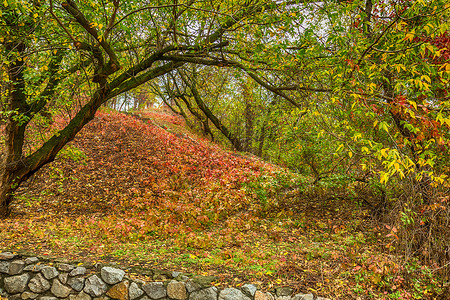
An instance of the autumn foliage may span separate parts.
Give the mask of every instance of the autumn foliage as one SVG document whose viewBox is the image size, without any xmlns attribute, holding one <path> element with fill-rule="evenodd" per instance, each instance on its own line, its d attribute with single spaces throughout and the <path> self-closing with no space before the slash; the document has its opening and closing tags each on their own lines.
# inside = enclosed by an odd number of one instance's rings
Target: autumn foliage
<svg viewBox="0 0 450 300">
<path fill-rule="evenodd" d="M 344 299 L 365 291 L 386 300 L 392 294 L 403 295 L 404 299 L 414 299 L 413 295 L 435 294 L 440 292 L 436 278 L 430 275 L 429 269 L 414 261 L 406 265 L 388 253 L 399 239 L 397 228 L 376 226 L 367 217 L 368 211 L 345 201 L 351 190 L 335 188 L 333 192 L 311 184 L 310 178 L 299 176 L 255 158 L 228 151 L 189 132 L 178 117 L 156 111 L 139 113 L 140 117 L 102 110 L 60 154 L 54 162 L 41 170 L 17 195 L 12 217 L 1 222 L 0 249 L 37 251 L 45 255 L 95 261 L 120 261 L 129 267 L 137 266 L 192 272 L 217 276 L 217 285 L 238 285 L 248 282 L 259 282 L 265 290 L 288 284 L 299 291 Z M 60 126 L 60 119 L 51 126 Z"/>
</svg>

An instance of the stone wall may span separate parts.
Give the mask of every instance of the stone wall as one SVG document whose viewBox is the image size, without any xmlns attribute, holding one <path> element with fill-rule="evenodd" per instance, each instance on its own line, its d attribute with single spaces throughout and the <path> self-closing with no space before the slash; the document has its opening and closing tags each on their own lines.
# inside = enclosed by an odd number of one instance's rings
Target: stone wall
<svg viewBox="0 0 450 300">
<path fill-rule="evenodd" d="M 239 288 L 232 288 L 218 289 L 210 284 L 212 278 L 187 276 L 176 272 L 162 272 L 151 271 L 151 276 L 155 281 L 146 282 L 138 279 L 132 279 L 122 270 L 116 267 L 86 264 L 72 264 L 65 262 L 59 262 L 41 258 L 31 257 L 4 252 L 0 254 L 0 298 L 13 300 L 26 299 L 51 300 L 65 299 L 76 300 L 105 300 L 109 299 L 136 300 L 237 300 L 314 300 L 314 296 L 310 294 L 300 294 L 292 295 L 292 289 L 287 287 L 275 289 L 272 293 L 258 291 L 256 286 L 247 284 Z M 317 300 L 328 300 L 318 296 Z"/>
</svg>

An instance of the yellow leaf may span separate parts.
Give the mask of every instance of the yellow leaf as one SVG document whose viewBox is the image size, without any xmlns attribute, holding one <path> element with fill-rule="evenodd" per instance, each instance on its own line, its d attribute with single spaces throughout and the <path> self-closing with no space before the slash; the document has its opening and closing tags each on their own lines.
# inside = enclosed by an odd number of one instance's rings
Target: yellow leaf
<svg viewBox="0 0 450 300">
<path fill-rule="evenodd" d="M 99 29 L 102 29 L 103 25 L 104 24 L 98 24 Z"/>
<path fill-rule="evenodd" d="M 422 74 L 421 79 L 427 81 L 429 83 L 431 83 L 431 80 L 429 76 L 427 75 L 423 75 Z"/>
<path fill-rule="evenodd" d="M 413 40 L 415 33 L 414 31 L 407 33 L 405 37 L 405 39 L 410 41 L 411 42 Z"/>
<path fill-rule="evenodd" d="M 350 150 L 348 153 L 348 154 L 351 159 L 353 155 L 353 154 Z"/>
</svg>

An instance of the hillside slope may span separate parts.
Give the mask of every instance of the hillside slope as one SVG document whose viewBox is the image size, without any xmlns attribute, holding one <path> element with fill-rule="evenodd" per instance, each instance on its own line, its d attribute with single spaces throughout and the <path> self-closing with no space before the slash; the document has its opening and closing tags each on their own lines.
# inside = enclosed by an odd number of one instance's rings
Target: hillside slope
<svg viewBox="0 0 450 300">
<path fill-rule="evenodd" d="M 280 286 L 289 286 L 300 292 L 310 292 L 335 299 L 352 299 L 369 296 L 385 300 L 396 294 L 409 300 L 415 294 L 424 297 L 438 291 L 436 278 L 423 271 L 420 265 L 407 269 L 399 263 L 398 259 L 381 250 L 390 240 L 385 239 L 383 229 L 372 224 L 365 211 L 346 199 L 333 197 L 327 190 L 311 190 L 307 179 L 256 159 L 227 151 L 190 133 L 178 117 L 152 112 L 143 113 L 142 118 L 111 112 L 100 112 L 61 153 L 56 160 L 39 171 L 18 191 L 11 218 L 0 221 L 0 250 L 27 251 L 51 256 L 88 261 L 115 261 L 127 266 L 150 267 L 217 276 L 216 285 L 238 285 L 248 282 L 256 283 L 266 290 Z"/>
</svg>

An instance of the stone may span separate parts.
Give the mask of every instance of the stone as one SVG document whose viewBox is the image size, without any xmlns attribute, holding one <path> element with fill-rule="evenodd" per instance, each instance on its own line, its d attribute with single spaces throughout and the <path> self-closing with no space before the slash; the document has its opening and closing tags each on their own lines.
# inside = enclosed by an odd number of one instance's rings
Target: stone
<svg viewBox="0 0 450 300">
<path fill-rule="evenodd" d="M 277 295 L 276 300 L 292 300 L 291 297 L 292 296 L 278 296 Z"/>
<path fill-rule="evenodd" d="M 128 292 L 129 282 L 127 281 L 123 281 L 119 283 L 110 288 L 106 294 L 108 296 L 112 298 L 113 299 L 125 300 L 129 300 L 129 296 Z"/>
<path fill-rule="evenodd" d="M 142 288 L 151 299 L 159 299 L 165 297 L 167 294 L 166 290 L 162 282 L 149 282 L 151 283 L 144 284 L 142 287 Z"/>
<path fill-rule="evenodd" d="M 293 300 L 314 300 L 314 295 L 312 294 L 307 294 L 299 293 L 295 295 L 292 299 Z"/>
<path fill-rule="evenodd" d="M 219 300 L 251 300 L 251 299 L 243 294 L 242 291 L 239 290 L 234 288 L 226 288 L 220 292 L 219 296 Z"/>
<path fill-rule="evenodd" d="M 8 274 L 11 275 L 16 275 L 21 274 L 25 266 L 25 262 L 21 260 L 15 260 L 17 261 L 12 261 L 9 266 L 9 269 Z"/>
<path fill-rule="evenodd" d="M 187 280 L 185 284 L 186 284 L 186 288 L 189 293 L 191 293 L 195 291 L 199 290 L 203 287 L 200 284 L 192 280 Z"/>
<path fill-rule="evenodd" d="M 189 300 L 216 300 L 217 298 L 217 288 L 215 287 L 210 287 L 205 289 L 193 292 L 189 297 Z"/>
<path fill-rule="evenodd" d="M 210 287 L 212 282 L 216 281 L 218 278 L 215 276 L 198 276 L 193 279 L 193 281 L 199 284 L 202 288 L 206 288 Z"/>
<path fill-rule="evenodd" d="M 6 298 L 9 300 L 21 300 L 21 294 L 19 293 L 20 294 L 10 295 Z"/>
<path fill-rule="evenodd" d="M 17 255 L 14 254 L 10 252 L 2 252 L 4 253 L 0 253 L 0 260 L 10 260 L 14 259 Z"/>
<path fill-rule="evenodd" d="M 274 298 L 271 294 L 267 292 L 268 293 L 264 293 L 260 291 L 256 291 L 255 293 L 254 300 L 274 300 Z"/>
<path fill-rule="evenodd" d="M 87 294 L 82 291 L 82 292 L 78 293 L 80 294 L 74 295 L 69 295 L 69 300 L 91 300 L 91 299 L 90 295 Z"/>
<path fill-rule="evenodd" d="M 57 297 L 62 298 L 66 298 L 72 291 L 72 289 L 62 284 L 58 279 L 54 279 L 53 282 L 51 289 L 52 294 Z"/>
<path fill-rule="evenodd" d="M 107 296 L 103 296 L 101 297 L 96 297 L 92 299 L 94 300 L 107 300 L 111 299 Z"/>
<path fill-rule="evenodd" d="M 276 293 L 276 296 L 280 297 L 281 296 L 290 296 L 292 294 L 293 290 L 292 288 L 286 287 L 279 287 L 281 288 L 277 288 L 275 289 Z"/>
<path fill-rule="evenodd" d="M 107 290 L 107 286 L 97 275 L 93 275 L 86 279 L 85 286 L 83 290 L 87 293 L 93 297 L 98 297 L 105 293 Z"/>
<path fill-rule="evenodd" d="M 28 284 L 29 289 L 35 293 L 42 293 L 50 289 L 50 284 L 41 274 L 37 274 L 34 278 L 32 278 Z"/>
<path fill-rule="evenodd" d="M 56 297 L 46 296 L 39 298 L 39 300 L 58 300 Z"/>
<path fill-rule="evenodd" d="M 61 263 L 57 265 L 57 269 L 62 272 L 68 272 L 72 271 L 75 267 L 71 265 L 63 263 Z"/>
<path fill-rule="evenodd" d="M 10 262 L 6 261 L 0 261 L 0 273 L 8 274 L 9 272 L 9 270 Z"/>
<path fill-rule="evenodd" d="M 69 277 L 70 276 L 74 277 L 72 276 L 84 275 L 86 272 L 87 271 L 85 267 L 78 267 L 76 268 L 69 273 Z"/>
<path fill-rule="evenodd" d="M 74 290 L 79 292 L 83 290 L 85 283 L 85 279 L 83 278 L 69 278 L 67 282 L 68 285 Z"/>
<path fill-rule="evenodd" d="M 28 299 L 35 299 L 40 295 L 30 292 L 26 291 L 21 294 L 21 299 L 25 300 Z"/>
<path fill-rule="evenodd" d="M 167 286 L 167 293 L 170 298 L 178 300 L 182 300 L 187 299 L 187 296 L 186 287 L 185 283 L 176 281 L 172 280 L 174 281 L 170 281 Z"/>
<path fill-rule="evenodd" d="M 24 271 L 39 272 L 44 268 L 44 266 L 39 264 L 35 265 L 27 265 L 24 269 Z"/>
<path fill-rule="evenodd" d="M 177 278 L 180 274 L 181 276 L 181 273 L 176 271 L 175 271 L 171 272 L 172 279 L 173 278 Z"/>
<path fill-rule="evenodd" d="M 62 284 L 67 284 L 68 274 L 69 273 L 60 273 L 58 276 L 58 278 Z"/>
<path fill-rule="evenodd" d="M 106 283 L 111 284 L 115 284 L 121 281 L 123 278 L 125 274 L 126 273 L 122 270 L 110 267 L 103 267 L 101 270 L 101 277 Z"/>
<path fill-rule="evenodd" d="M 27 265 L 36 263 L 40 260 L 36 257 L 29 257 L 25 259 L 25 264 Z"/>
<path fill-rule="evenodd" d="M 29 275 L 27 274 L 21 274 L 23 275 L 19 275 L 10 277 L 4 279 L 4 287 L 6 291 L 10 294 L 13 294 L 20 293 L 24 292 L 29 279 Z"/>
<path fill-rule="evenodd" d="M 58 276 L 59 274 L 59 273 L 56 269 L 56 268 L 48 266 L 46 266 L 42 268 L 41 272 L 47 280 L 48 279 L 52 279 Z"/>
<path fill-rule="evenodd" d="M 135 282 L 132 282 L 129 287 L 129 298 L 132 300 L 133 300 L 143 295 L 144 293 L 145 292 L 141 289 L 139 287 Z"/>
<path fill-rule="evenodd" d="M 315 300 L 332 300 L 328 298 L 327 298 L 319 297 Z"/>
<path fill-rule="evenodd" d="M 241 289 L 242 291 L 249 296 L 254 297 L 255 294 L 257 290 L 257 287 L 255 285 L 251 284 L 246 284 L 241 287 Z"/>
</svg>

